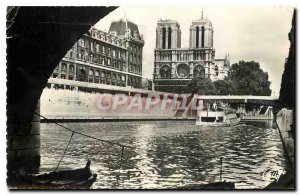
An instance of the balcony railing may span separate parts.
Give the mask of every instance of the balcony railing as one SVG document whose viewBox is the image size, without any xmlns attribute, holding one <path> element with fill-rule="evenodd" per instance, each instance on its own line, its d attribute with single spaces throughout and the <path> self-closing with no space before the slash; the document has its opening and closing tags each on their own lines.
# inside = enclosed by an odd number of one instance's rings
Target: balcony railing
<svg viewBox="0 0 300 195">
<path fill-rule="evenodd" d="M 208 58 L 206 54 L 208 48 L 194 49 L 185 48 L 181 48 L 179 49 L 175 49 L 157 50 L 155 52 L 155 60 L 158 61 L 183 61 L 202 60 L 209 60 L 206 58 Z"/>
</svg>

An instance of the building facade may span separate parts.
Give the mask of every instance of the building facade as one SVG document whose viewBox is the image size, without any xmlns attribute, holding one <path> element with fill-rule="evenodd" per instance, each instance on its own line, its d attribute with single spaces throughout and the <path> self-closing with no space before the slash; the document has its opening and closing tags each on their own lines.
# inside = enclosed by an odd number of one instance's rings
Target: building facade
<svg viewBox="0 0 300 195">
<path fill-rule="evenodd" d="M 213 27 L 211 21 L 202 17 L 201 19 L 192 21 L 190 28 L 189 41 L 189 48 L 181 48 L 181 35 L 180 24 L 174 20 L 159 20 L 157 24 L 156 33 L 156 48 L 154 51 L 154 76 L 153 80 L 154 84 L 154 89 L 159 91 L 174 92 L 180 93 L 184 92 L 189 82 L 195 77 L 209 78 L 213 81 L 223 79 L 228 75 L 230 65 L 229 54 L 226 55 L 225 59 L 215 59 L 215 50 L 213 46 Z"/>
<path fill-rule="evenodd" d="M 120 19 L 122 20 L 112 22 L 108 33 L 99 30 L 95 28 L 92 28 L 79 39 L 67 53 L 55 69 L 52 75 L 53 78 L 65 79 L 79 81 L 96 83 L 109 85 L 126 86 L 140 88 L 142 80 L 142 58 L 144 41 L 139 32 L 137 25 L 127 19 Z"/>
</svg>

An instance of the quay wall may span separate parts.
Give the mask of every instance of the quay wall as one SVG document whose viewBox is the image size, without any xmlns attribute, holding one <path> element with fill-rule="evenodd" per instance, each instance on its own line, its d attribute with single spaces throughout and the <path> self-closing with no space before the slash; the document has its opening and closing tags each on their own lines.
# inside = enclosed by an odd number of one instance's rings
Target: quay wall
<svg viewBox="0 0 300 195">
<path fill-rule="evenodd" d="M 161 101 L 155 105 L 150 105 L 149 109 L 145 109 L 147 96 L 141 98 L 142 107 L 136 106 L 129 106 L 133 97 L 132 95 L 128 95 L 128 101 L 113 108 L 114 95 L 106 96 L 102 99 L 98 98 L 105 93 L 97 92 L 90 93 L 72 90 L 61 89 L 45 88 L 41 97 L 41 115 L 49 119 L 64 120 L 72 120 L 70 119 L 79 120 L 128 120 L 132 119 L 139 120 L 145 120 L 149 119 L 162 120 L 170 120 L 194 118 L 197 116 L 188 116 L 182 112 L 179 116 L 179 107 L 182 101 L 179 99 L 175 101 L 176 106 L 173 106 L 172 100 L 168 101 L 163 107 Z M 105 107 L 110 105 L 109 109 L 104 109 L 99 108 L 99 103 Z"/>
<path fill-rule="evenodd" d="M 289 110 L 284 108 L 277 114 L 276 118 L 276 122 L 283 144 L 287 157 L 287 158 L 289 162 L 290 168 L 293 172 L 294 169 L 295 155 L 295 141 L 293 137 L 293 132 L 295 127 L 294 125 L 293 110 Z"/>
</svg>

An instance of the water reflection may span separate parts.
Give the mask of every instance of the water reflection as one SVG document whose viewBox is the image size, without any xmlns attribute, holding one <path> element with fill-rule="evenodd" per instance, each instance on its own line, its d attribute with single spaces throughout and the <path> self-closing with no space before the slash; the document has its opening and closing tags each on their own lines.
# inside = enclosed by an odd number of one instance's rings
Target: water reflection
<svg viewBox="0 0 300 195">
<path fill-rule="evenodd" d="M 195 126 L 193 122 L 143 122 L 91 123 L 65 123 L 64 125 L 90 135 L 119 142 L 134 147 L 133 151 L 125 148 L 123 160 L 121 164 L 121 148 L 107 143 L 103 144 L 75 134 L 66 155 L 61 164 L 60 169 L 82 167 L 89 158 L 92 162 L 91 170 L 98 174 L 98 178 L 92 188 L 116 188 L 125 189 L 154 188 L 174 188 L 181 185 L 205 183 L 219 181 L 220 165 L 220 157 L 223 157 L 223 180 L 236 182 L 236 188 L 262 188 L 267 184 L 261 174 L 267 169 L 285 169 L 284 154 L 277 129 L 259 125 L 243 124 L 233 127 L 204 128 Z M 71 134 L 52 124 L 42 124 L 42 171 L 52 171 L 55 167 L 61 156 Z"/>
</svg>

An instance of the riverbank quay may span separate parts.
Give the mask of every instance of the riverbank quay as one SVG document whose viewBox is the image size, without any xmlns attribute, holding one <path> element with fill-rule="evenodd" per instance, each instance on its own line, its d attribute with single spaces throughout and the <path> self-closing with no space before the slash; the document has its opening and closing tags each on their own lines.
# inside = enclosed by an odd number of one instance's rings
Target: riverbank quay
<svg viewBox="0 0 300 195">
<path fill-rule="evenodd" d="M 273 182 L 265 188 L 268 189 L 295 189 L 295 142 L 294 137 L 295 133 L 294 112 L 294 110 L 283 108 L 277 113 L 276 117 L 276 121 L 277 129 L 279 130 L 280 136 L 286 156 L 288 168 L 287 166 L 287 171 L 283 176 L 282 174 L 278 180 Z"/>
</svg>

